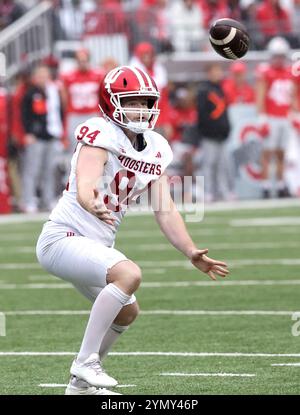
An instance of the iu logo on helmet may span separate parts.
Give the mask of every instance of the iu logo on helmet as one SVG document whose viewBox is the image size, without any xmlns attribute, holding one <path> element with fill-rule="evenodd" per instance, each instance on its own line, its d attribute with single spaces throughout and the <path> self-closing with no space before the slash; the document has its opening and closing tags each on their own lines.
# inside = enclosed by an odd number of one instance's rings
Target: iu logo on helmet
<svg viewBox="0 0 300 415">
<path fill-rule="evenodd" d="M 116 68 L 116 69 L 109 72 L 106 76 L 104 81 L 105 83 L 105 87 L 110 93 L 111 89 L 111 84 L 113 84 L 117 79 L 124 71 L 122 69 Z"/>
</svg>

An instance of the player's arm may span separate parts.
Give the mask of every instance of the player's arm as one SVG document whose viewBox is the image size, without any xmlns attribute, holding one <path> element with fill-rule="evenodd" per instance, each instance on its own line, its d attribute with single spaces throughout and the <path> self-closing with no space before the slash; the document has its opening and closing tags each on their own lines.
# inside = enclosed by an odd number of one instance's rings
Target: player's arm
<svg viewBox="0 0 300 415">
<path fill-rule="evenodd" d="M 299 86 L 298 85 L 296 82 L 293 82 L 292 86 L 291 97 L 291 111 L 295 112 L 299 112 L 300 108 L 299 109 L 298 94 L 298 90 Z"/>
<path fill-rule="evenodd" d="M 166 176 L 162 176 L 158 181 L 153 184 L 151 190 L 152 206 L 154 210 L 156 220 L 158 223 L 163 233 L 172 245 L 186 256 L 196 268 L 209 275 L 211 279 L 216 280 L 215 274 L 224 277 L 228 274 L 227 265 L 226 263 L 212 259 L 206 256 L 208 249 L 198 249 L 192 240 L 186 228 L 185 224 L 172 199 L 167 181 Z"/>
<path fill-rule="evenodd" d="M 85 145 L 80 148 L 76 169 L 77 183 L 77 199 L 80 205 L 86 210 L 108 224 L 113 225 L 115 220 L 115 218 L 111 215 L 111 211 L 107 209 L 102 199 L 98 189 L 103 175 L 104 166 L 107 161 L 107 151 L 101 148 Z"/>
<path fill-rule="evenodd" d="M 256 84 L 256 101 L 258 114 L 261 115 L 265 114 L 265 99 L 267 91 L 267 85 L 265 80 L 263 79 L 258 79 L 257 83 Z"/>
</svg>

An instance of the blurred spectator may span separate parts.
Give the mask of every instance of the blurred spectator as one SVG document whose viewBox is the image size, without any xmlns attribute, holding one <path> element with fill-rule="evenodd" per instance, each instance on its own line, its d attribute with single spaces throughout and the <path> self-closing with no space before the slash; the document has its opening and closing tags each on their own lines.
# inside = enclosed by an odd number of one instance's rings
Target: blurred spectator
<svg viewBox="0 0 300 415">
<path fill-rule="evenodd" d="M 135 48 L 133 57 L 131 59 L 129 64 L 140 68 L 147 72 L 155 81 L 161 95 L 159 102 L 159 106 L 161 111 L 160 116 L 156 124 L 156 128 L 164 130 L 163 132 L 169 138 L 169 132 L 165 130 L 169 128 L 168 114 L 169 108 L 169 102 L 168 83 L 167 72 L 164 66 L 157 60 L 155 50 L 151 44 L 147 42 L 141 42 Z"/>
<path fill-rule="evenodd" d="M 27 213 L 36 212 L 39 208 L 49 210 L 51 209 L 56 201 L 55 182 L 55 171 L 58 141 L 61 137 L 63 131 L 62 126 L 61 102 L 57 86 L 51 79 L 49 68 L 41 65 L 34 69 L 32 77 L 32 84 L 27 90 L 21 104 L 21 121 L 25 132 L 24 141 L 24 148 L 22 164 L 22 195 L 21 210 Z M 40 204 L 38 204 L 37 197 L 38 190 L 40 193 Z"/>
<path fill-rule="evenodd" d="M 248 83 L 246 78 L 247 72 L 247 68 L 246 64 L 240 61 L 236 61 L 230 65 L 230 77 L 224 80 L 222 86 L 225 93 L 226 98 L 228 105 L 243 103 L 254 103 L 255 97 L 254 88 Z"/>
<path fill-rule="evenodd" d="M 175 170 L 173 174 L 180 175 L 182 178 L 187 177 L 193 177 L 195 164 L 194 163 L 194 154 L 195 154 L 193 146 L 195 144 L 192 138 L 193 133 L 197 120 L 197 112 L 194 94 L 186 87 L 180 87 L 175 90 L 174 98 L 169 110 L 169 120 L 171 127 L 171 133 L 169 138 L 174 157 L 171 166 L 169 166 L 168 171 Z M 185 181 L 184 184 L 184 198 L 185 202 L 192 202 L 192 182 Z"/>
<path fill-rule="evenodd" d="M 241 3 L 240 0 L 227 0 L 228 12 L 227 17 L 240 21 L 242 20 L 242 11 L 240 3 Z"/>
<path fill-rule="evenodd" d="M 131 59 L 129 64 L 140 68 L 144 70 L 150 74 L 153 78 L 156 83 L 158 88 L 160 92 L 167 87 L 168 80 L 167 79 L 167 72 L 165 68 L 161 63 L 157 61 L 155 49 L 154 49 L 153 45 L 148 42 L 142 42 L 137 44 L 135 48 L 133 56 Z"/>
<path fill-rule="evenodd" d="M 204 18 L 204 27 L 207 28 L 211 25 L 213 21 L 220 18 L 227 17 L 229 12 L 226 0 L 197 0 L 200 7 L 203 12 Z"/>
<path fill-rule="evenodd" d="M 0 86 L 0 214 L 5 213 L 10 213 L 11 209 L 10 202 L 10 188 L 8 179 L 7 164 L 7 155 L 8 133 L 8 97 L 6 89 Z"/>
<path fill-rule="evenodd" d="M 20 4 L 14 0 L 0 0 L 0 30 L 4 29 L 6 27 L 21 17 L 26 11 L 27 10 L 25 6 Z"/>
<path fill-rule="evenodd" d="M 295 31 L 298 35 L 299 38 L 299 30 L 300 12 L 300 0 L 294 0 L 294 4 L 293 2 L 294 7 L 293 14 L 292 13 L 293 27 L 293 31 Z"/>
<path fill-rule="evenodd" d="M 155 6 L 157 4 L 157 0 L 142 0 L 142 4 L 148 6 Z"/>
<path fill-rule="evenodd" d="M 230 131 L 230 126 L 228 117 L 227 106 L 224 92 L 222 88 L 223 72 L 222 67 L 217 63 L 212 63 L 206 67 L 207 79 L 200 86 L 197 99 L 198 119 L 198 126 L 202 140 L 203 162 L 203 169 L 205 185 L 205 201 L 210 202 L 219 199 L 227 200 L 231 198 L 232 192 L 228 175 L 230 169 L 228 165 L 229 161 L 226 146 Z"/>
<path fill-rule="evenodd" d="M 20 121 L 22 119 L 21 106 L 22 101 L 30 85 L 30 73 L 28 69 L 20 72 L 17 76 L 15 82 L 14 89 L 11 94 L 10 111 L 10 134 L 8 158 L 8 165 L 13 201 L 13 205 L 15 210 L 19 209 L 21 202 L 21 193 L 20 170 L 21 167 L 20 162 L 20 158 L 23 147 L 25 143 L 24 142 L 25 131 L 23 125 Z"/>
<path fill-rule="evenodd" d="M 18 147 L 22 147 L 24 144 L 24 139 L 25 131 L 22 123 L 20 123 L 21 117 L 21 104 L 24 97 L 28 89 L 31 85 L 30 80 L 30 73 L 29 69 L 25 69 L 18 74 L 15 80 L 14 90 L 12 91 L 11 98 L 11 116 L 10 127 L 12 142 Z"/>
<path fill-rule="evenodd" d="M 151 42 L 159 53 L 164 52 L 169 52 L 173 51 L 173 46 L 170 39 L 170 22 L 172 18 L 170 15 L 169 6 L 169 0 L 156 0 L 150 4 L 144 1 L 141 6 L 136 12 L 133 17 L 131 27 L 131 32 L 134 38 L 139 42 L 144 40 Z"/>
<path fill-rule="evenodd" d="M 260 30 L 259 22 L 257 20 L 257 3 L 253 0 L 240 0 L 241 14 L 241 18 L 246 27 L 251 40 L 251 45 L 250 45 L 252 49 L 263 49 L 265 42 L 265 36 Z"/>
<path fill-rule="evenodd" d="M 276 188 L 278 197 L 285 197 L 289 195 L 289 192 L 284 181 L 284 157 L 287 146 L 287 142 L 291 134 L 291 126 L 288 117 L 291 110 L 297 109 L 295 84 L 290 66 L 287 62 L 289 50 L 289 46 L 286 40 L 280 37 L 275 37 L 270 42 L 268 46 L 268 50 L 271 56 L 269 64 L 260 64 L 257 69 L 258 82 L 257 83 L 257 101 L 259 117 L 259 124 L 264 125 L 268 128 L 268 136 L 263 142 L 262 163 L 263 185 L 263 197 L 268 199 L 271 195 L 272 182 L 270 178 L 270 164 L 274 158 L 276 162 Z"/>
<path fill-rule="evenodd" d="M 256 18 L 260 32 L 265 36 L 265 44 L 273 37 L 277 35 L 284 35 L 291 38 L 292 32 L 292 28 L 291 17 L 287 9 L 282 6 L 280 0 L 264 0 L 257 6 L 256 13 Z"/>
<path fill-rule="evenodd" d="M 95 7 L 93 11 L 86 13 L 85 20 L 85 28 L 84 30 L 85 34 L 109 34 L 124 33 L 128 34 L 128 24 L 126 16 L 123 9 L 122 3 L 118 0 L 95 0 Z"/>
<path fill-rule="evenodd" d="M 171 144 L 182 141 L 182 139 L 184 132 L 188 127 L 196 124 L 197 118 L 197 111 L 194 98 L 190 90 L 185 87 L 178 87 L 175 92 L 175 96 L 172 104 L 169 109 L 169 120 L 172 127 L 172 133 L 170 139 Z"/>
<path fill-rule="evenodd" d="M 59 3 L 55 0 L 53 2 L 58 3 L 59 7 L 58 12 L 59 22 L 64 33 L 65 38 L 68 40 L 80 40 L 84 32 L 84 27 L 85 13 L 84 2 L 77 0 L 60 0 Z"/>
<path fill-rule="evenodd" d="M 85 49 L 81 49 L 76 52 L 76 59 L 77 65 L 76 69 L 61 76 L 61 78 L 63 85 L 63 100 L 66 113 L 65 122 L 66 129 L 65 134 L 67 140 L 66 147 L 71 156 L 73 152 L 77 141 L 74 136 L 75 127 L 87 119 L 95 116 L 99 116 L 99 91 L 100 83 L 104 75 L 103 71 L 99 69 L 94 69 L 90 67 L 90 53 Z"/>
<path fill-rule="evenodd" d="M 204 29 L 204 21 L 203 12 L 195 0 L 181 0 L 174 3 L 169 11 L 172 18 L 170 21 L 171 35 L 172 43 L 176 51 L 190 51 L 199 50 L 201 47 L 201 43 L 205 36 Z"/>
<path fill-rule="evenodd" d="M 56 80 L 58 77 L 59 60 L 54 56 L 55 55 L 50 54 L 43 59 L 41 63 L 49 68 L 52 80 Z"/>
<path fill-rule="evenodd" d="M 114 59 L 112 58 L 108 58 L 104 60 L 100 66 L 103 71 L 103 74 L 106 74 L 118 66 L 119 66 L 118 62 Z"/>
</svg>

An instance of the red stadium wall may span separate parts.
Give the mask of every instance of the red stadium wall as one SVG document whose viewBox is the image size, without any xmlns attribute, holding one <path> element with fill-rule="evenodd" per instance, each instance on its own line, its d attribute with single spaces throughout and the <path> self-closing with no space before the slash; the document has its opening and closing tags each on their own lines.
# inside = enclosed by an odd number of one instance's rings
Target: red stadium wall
<svg viewBox="0 0 300 415">
<path fill-rule="evenodd" d="M 8 117 L 7 98 L 6 91 L 0 88 L 0 214 L 7 213 L 11 213 L 10 196 L 8 177 L 7 154 L 8 130 Z"/>
</svg>

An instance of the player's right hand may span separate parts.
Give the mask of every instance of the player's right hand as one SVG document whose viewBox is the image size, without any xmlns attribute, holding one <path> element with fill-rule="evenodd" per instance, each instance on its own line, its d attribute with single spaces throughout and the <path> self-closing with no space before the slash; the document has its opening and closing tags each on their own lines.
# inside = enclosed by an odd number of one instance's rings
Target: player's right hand
<svg viewBox="0 0 300 415">
<path fill-rule="evenodd" d="M 89 211 L 94 215 L 104 222 L 110 225 L 114 225 L 115 220 L 117 219 L 112 216 L 112 211 L 108 209 L 107 208 L 102 200 L 98 190 L 94 188 L 94 197 L 90 204 L 90 208 Z"/>
</svg>

